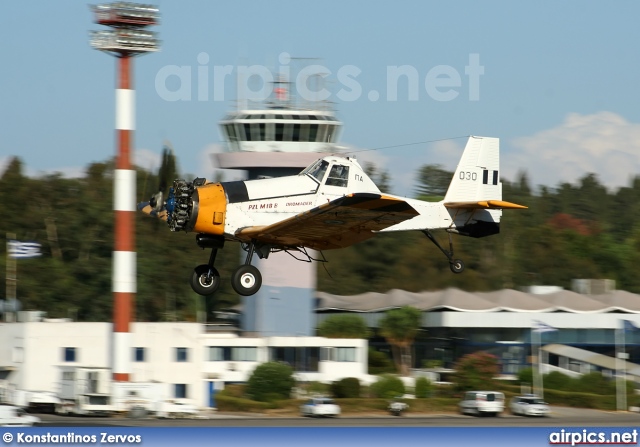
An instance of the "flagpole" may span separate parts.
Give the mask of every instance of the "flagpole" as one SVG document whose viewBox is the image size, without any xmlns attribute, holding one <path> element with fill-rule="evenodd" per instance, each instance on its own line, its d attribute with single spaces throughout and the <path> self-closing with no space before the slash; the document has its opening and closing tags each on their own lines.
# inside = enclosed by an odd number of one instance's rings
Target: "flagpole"
<svg viewBox="0 0 640 447">
<path fill-rule="evenodd" d="M 623 355 L 626 351 L 625 346 L 624 321 L 623 324 L 623 328 L 615 328 L 616 362 L 617 377 L 616 384 L 616 406 L 618 411 L 625 411 L 626 407 L 626 386 L 624 378 L 622 374 L 623 372 Z"/>
<path fill-rule="evenodd" d="M 533 369 L 533 394 L 538 395 L 540 387 L 539 383 L 540 379 L 540 370 L 539 355 L 538 344 L 535 340 L 535 336 L 536 332 L 532 326 L 531 330 L 531 334 L 532 356 L 536 355 L 536 361 L 535 366 Z"/>
<path fill-rule="evenodd" d="M 10 302 L 15 303 L 17 293 L 17 269 L 16 258 L 10 255 L 11 252 L 10 247 L 11 241 L 15 240 L 16 236 L 15 233 L 6 233 L 6 301 L 7 306 Z M 10 313 L 5 310 L 4 315 L 5 321 L 11 321 Z"/>
</svg>

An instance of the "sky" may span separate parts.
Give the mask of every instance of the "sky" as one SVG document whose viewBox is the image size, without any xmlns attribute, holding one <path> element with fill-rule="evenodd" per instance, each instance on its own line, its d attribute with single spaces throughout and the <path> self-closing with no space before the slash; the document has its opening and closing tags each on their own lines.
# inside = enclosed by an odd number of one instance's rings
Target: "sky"
<svg viewBox="0 0 640 447">
<path fill-rule="evenodd" d="M 343 127 L 339 142 L 361 160 L 374 162 L 391 174 L 393 194 L 412 195 L 419 166 L 435 163 L 453 171 L 468 135 L 499 137 L 501 146 L 501 177 L 513 181 L 519 172 L 526 172 L 532 185 L 556 186 L 561 182 L 574 182 L 591 171 L 611 190 L 626 185 L 640 170 L 640 87 L 636 86 L 640 67 L 637 18 L 640 14 L 639 2 L 563 1 L 378 1 L 245 1 L 160 0 L 161 24 L 154 28 L 162 42 L 161 51 L 134 59 L 136 103 L 135 163 L 156 170 L 164 142 L 169 141 L 177 155 L 182 173 L 212 178 L 216 171 L 210 155 L 225 148 L 217 123 L 236 106 L 239 84 L 256 91 L 258 84 L 236 79 L 244 66 L 261 66 L 276 74 L 288 69 L 293 75 L 316 64 L 329 73 L 325 84 Z M 66 176 L 82 176 L 89 163 L 105 161 L 114 155 L 115 59 L 89 46 L 89 31 L 104 28 L 94 23 L 89 3 L 76 0 L 4 2 L 0 22 L 2 68 L 0 72 L 0 171 L 12 156 L 19 156 L 30 176 L 59 172 Z M 232 72 L 228 77 L 215 76 L 224 67 Z M 174 74 L 179 69 L 192 75 L 181 78 Z"/>
</svg>

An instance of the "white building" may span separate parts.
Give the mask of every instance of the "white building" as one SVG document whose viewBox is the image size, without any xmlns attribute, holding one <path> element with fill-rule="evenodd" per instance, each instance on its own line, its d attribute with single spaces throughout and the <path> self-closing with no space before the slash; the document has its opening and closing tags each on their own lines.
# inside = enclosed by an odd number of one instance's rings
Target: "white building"
<svg viewBox="0 0 640 447">
<path fill-rule="evenodd" d="M 162 399 L 187 398 L 202 407 L 213 406 L 215 393 L 224 388 L 224 384 L 245 382 L 258 364 L 269 361 L 285 362 L 293 366 L 297 380 L 330 382 L 346 377 L 356 377 L 362 380 L 367 380 L 367 340 L 343 339 L 329 339 L 318 337 L 242 337 L 230 332 L 207 332 L 208 325 L 187 322 L 145 323 L 132 323 L 132 381 L 161 383 Z M 0 399 L 16 390 L 61 392 L 62 367 L 95 368 L 110 368 L 112 323 L 45 320 L 39 321 L 0 323 Z"/>
</svg>

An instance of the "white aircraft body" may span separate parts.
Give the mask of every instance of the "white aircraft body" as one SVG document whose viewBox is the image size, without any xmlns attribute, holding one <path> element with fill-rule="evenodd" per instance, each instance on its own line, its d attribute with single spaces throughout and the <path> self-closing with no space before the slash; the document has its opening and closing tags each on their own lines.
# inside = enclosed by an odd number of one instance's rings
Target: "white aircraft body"
<svg viewBox="0 0 640 447">
<path fill-rule="evenodd" d="M 454 258 L 451 237 L 449 251 L 441 247 L 430 231 L 436 229 L 473 237 L 481 237 L 497 234 L 503 209 L 519 209 L 527 207 L 502 200 L 502 186 L 499 176 L 499 138 L 470 137 L 444 199 L 438 202 L 428 202 L 382 193 L 353 157 L 330 156 L 319 159 L 295 176 L 242 181 L 211 183 L 199 178 L 191 182 L 176 180 L 165 203 L 157 196 L 139 206 L 142 211 L 167 221 L 171 231 L 197 232 L 196 241 L 200 247 L 212 249 L 209 262 L 195 268 L 191 280 L 192 289 L 204 296 L 215 292 L 220 283 L 220 276 L 214 265 L 217 250 L 222 248 L 225 241 L 240 241 L 247 252 L 246 262 L 238 267 L 232 277 L 232 286 L 237 293 L 246 296 L 255 294 L 261 286 L 261 273 L 250 263 L 255 254 L 264 259 L 273 251 L 298 252 L 312 260 L 306 249 L 321 251 L 346 247 L 388 231 L 421 231 L 446 255 L 454 274 L 464 271 L 464 262 Z"/>
</svg>

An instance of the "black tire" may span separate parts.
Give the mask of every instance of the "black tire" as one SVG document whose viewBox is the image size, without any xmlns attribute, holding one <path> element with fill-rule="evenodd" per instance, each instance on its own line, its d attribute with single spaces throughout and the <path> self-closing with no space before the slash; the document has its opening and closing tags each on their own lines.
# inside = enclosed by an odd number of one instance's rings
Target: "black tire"
<svg viewBox="0 0 640 447">
<path fill-rule="evenodd" d="M 193 290 L 200 295 L 209 295 L 214 293 L 220 286 L 220 275 L 216 268 L 205 264 L 196 267 L 193 272 L 190 283 Z"/>
<path fill-rule="evenodd" d="M 452 272 L 458 274 L 463 272 L 465 268 L 465 266 L 462 260 L 458 259 L 454 259 L 450 264 L 450 268 Z"/>
<path fill-rule="evenodd" d="M 261 288 L 262 279 L 260 271 L 254 265 L 242 265 L 237 268 L 232 277 L 232 287 L 239 295 L 246 296 L 254 295 Z"/>
</svg>

